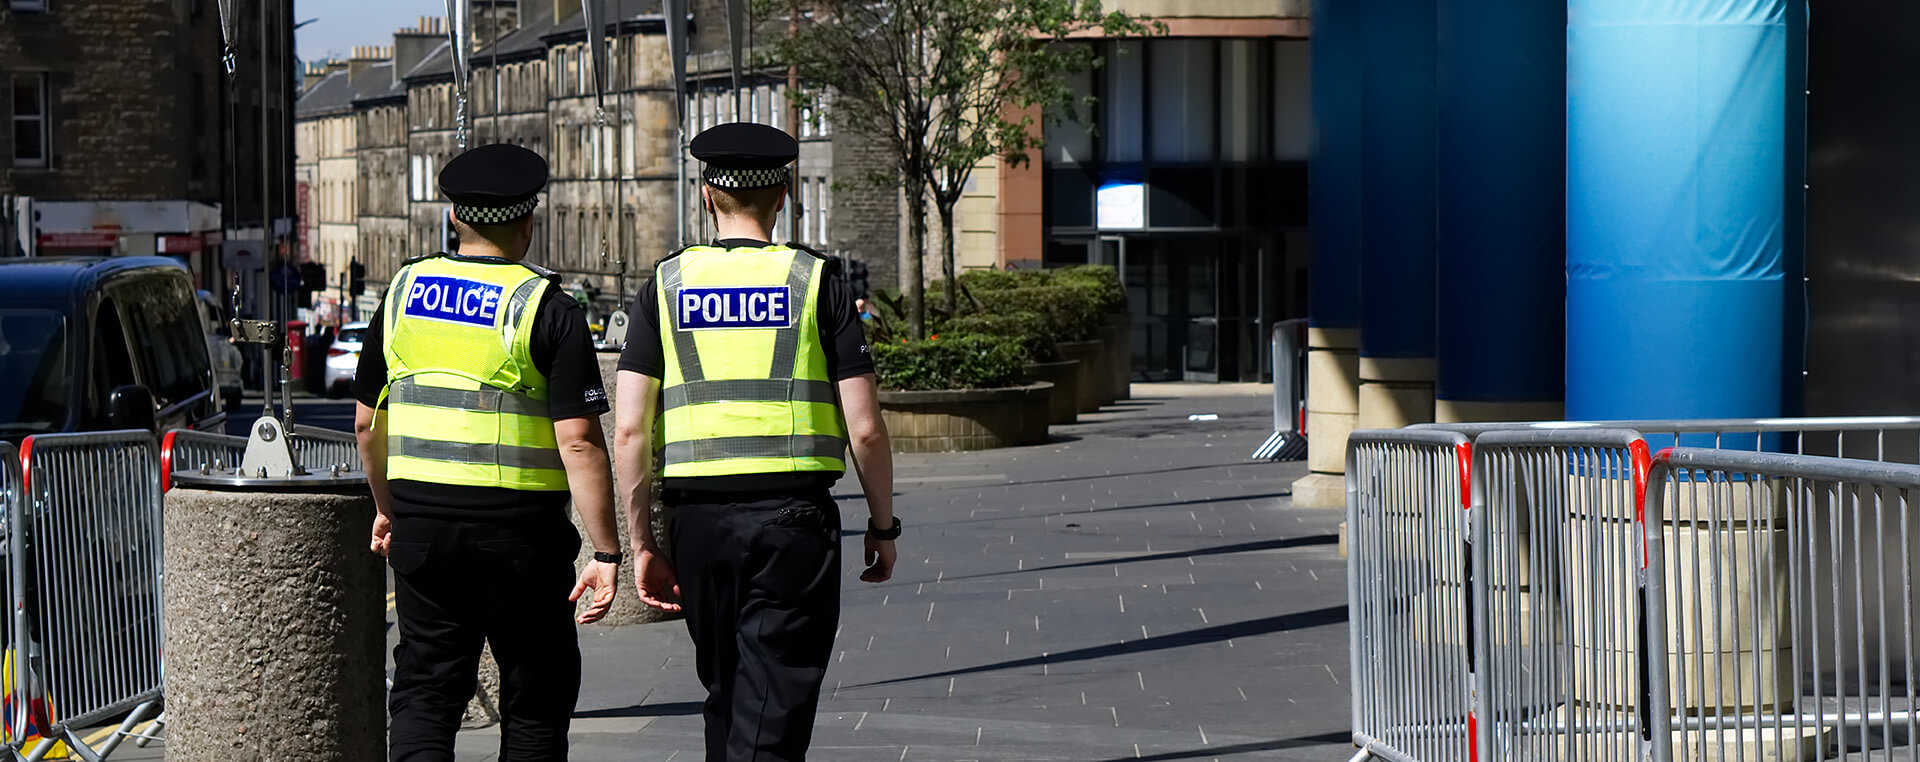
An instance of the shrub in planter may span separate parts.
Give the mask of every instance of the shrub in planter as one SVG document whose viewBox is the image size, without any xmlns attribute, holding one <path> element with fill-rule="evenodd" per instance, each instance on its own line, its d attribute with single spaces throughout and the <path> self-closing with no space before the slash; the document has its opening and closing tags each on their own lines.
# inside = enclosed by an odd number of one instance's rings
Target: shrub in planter
<svg viewBox="0 0 1920 762">
<path fill-rule="evenodd" d="M 938 336 L 925 341 L 903 341 L 874 344 L 873 357 L 881 389 L 919 391 L 926 390 L 1003 388 L 1023 384 L 1025 358 L 1017 344 L 998 337 L 975 335 Z"/>
<path fill-rule="evenodd" d="M 1091 293 L 1099 311 L 1104 315 L 1124 310 L 1126 306 L 1126 292 L 1115 268 L 1104 265 L 1080 265 L 1052 270 L 1051 284 L 1085 289 Z"/>
<path fill-rule="evenodd" d="M 1105 314 L 1096 303 L 1092 289 L 1071 286 L 1045 285 L 1006 289 L 989 289 L 970 292 L 982 313 L 995 314 L 1029 311 L 1041 315 L 1051 328 L 1055 342 L 1081 341 L 1096 336 Z"/>
<path fill-rule="evenodd" d="M 970 335 L 983 335 L 1016 342 L 1026 359 L 1033 362 L 1053 362 L 1059 359 L 1054 332 L 1040 314 L 1028 310 L 1003 313 L 978 313 L 960 316 L 947 320 L 940 328 L 939 333 L 943 336 Z"/>
<path fill-rule="evenodd" d="M 1038 269 L 1001 270 L 993 269 L 967 270 L 956 278 L 963 289 L 974 290 L 992 290 L 1049 285 L 1054 271 Z M 930 291 L 938 290 L 939 281 Z"/>
</svg>

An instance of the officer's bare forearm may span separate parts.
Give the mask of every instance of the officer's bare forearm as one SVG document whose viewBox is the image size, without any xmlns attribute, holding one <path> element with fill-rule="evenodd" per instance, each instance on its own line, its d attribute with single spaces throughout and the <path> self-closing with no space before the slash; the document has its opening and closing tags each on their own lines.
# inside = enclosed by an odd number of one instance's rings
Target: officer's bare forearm
<svg viewBox="0 0 1920 762">
<path fill-rule="evenodd" d="M 890 438 L 880 411 L 877 395 L 877 379 L 872 373 L 836 381 L 857 473 L 864 492 L 873 524 L 884 529 L 891 526 L 894 517 L 892 500 L 893 476 L 890 448 Z"/>
<path fill-rule="evenodd" d="M 632 371 L 621 371 L 617 373 L 615 390 L 616 412 L 615 455 L 620 497 L 624 507 L 633 551 L 657 552 L 657 542 L 652 532 L 651 501 L 653 474 L 653 424 L 660 387 L 660 380 Z"/>
<path fill-rule="evenodd" d="M 604 433 L 596 415 L 555 420 L 554 425 L 560 453 L 567 474 L 569 489 L 593 548 L 600 552 L 617 552 L 619 548 L 617 530 L 614 522 L 612 486 Z"/>
<path fill-rule="evenodd" d="M 356 403 L 355 420 L 355 433 L 364 474 L 379 514 L 392 519 L 391 497 L 386 476 L 386 414 L 362 403 Z"/>
</svg>

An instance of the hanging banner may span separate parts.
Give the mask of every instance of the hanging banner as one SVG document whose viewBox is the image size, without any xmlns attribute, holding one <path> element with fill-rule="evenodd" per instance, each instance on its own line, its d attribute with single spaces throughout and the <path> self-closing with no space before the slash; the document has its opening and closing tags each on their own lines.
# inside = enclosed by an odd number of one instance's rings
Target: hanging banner
<svg viewBox="0 0 1920 762">
<path fill-rule="evenodd" d="M 607 38 L 604 0 L 581 0 L 584 22 L 586 26 L 591 70 L 596 106 L 601 109 L 605 109 L 604 94 L 612 80 L 607 76 L 606 67 L 608 62 L 607 47 Z"/>
<path fill-rule="evenodd" d="M 745 40 L 745 25 L 747 21 L 747 0 L 727 0 L 728 29 L 731 52 L 731 70 L 735 104 L 735 121 L 752 121 L 739 113 L 742 83 L 743 64 L 742 60 Z"/>
<path fill-rule="evenodd" d="M 669 53 L 672 64 L 672 83 L 675 95 L 676 110 L 681 125 L 685 124 L 685 103 L 686 61 L 688 44 L 686 20 L 687 16 L 687 0 L 664 0 L 664 6 Z"/>
</svg>

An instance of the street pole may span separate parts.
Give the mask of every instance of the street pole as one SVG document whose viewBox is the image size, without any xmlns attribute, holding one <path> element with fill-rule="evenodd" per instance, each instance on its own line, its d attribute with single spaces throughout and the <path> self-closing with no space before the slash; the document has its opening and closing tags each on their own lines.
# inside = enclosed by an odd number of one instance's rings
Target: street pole
<svg viewBox="0 0 1920 762">
<path fill-rule="evenodd" d="M 800 241 L 801 215 L 799 184 L 800 164 L 797 160 L 788 182 L 789 202 L 789 240 Z M 790 64 L 787 73 L 787 104 L 789 132 L 797 141 L 800 135 L 800 112 L 794 97 L 800 92 L 796 66 Z M 797 20 L 800 12 L 798 0 L 791 0 L 789 8 L 788 32 L 790 41 L 797 33 Z"/>
</svg>

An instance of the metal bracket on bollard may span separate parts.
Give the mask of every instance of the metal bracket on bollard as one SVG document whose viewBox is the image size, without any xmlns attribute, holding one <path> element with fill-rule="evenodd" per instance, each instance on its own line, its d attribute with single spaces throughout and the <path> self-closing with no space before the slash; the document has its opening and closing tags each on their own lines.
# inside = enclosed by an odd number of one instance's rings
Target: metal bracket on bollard
<svg viewBox="0 0 1920 762">
<path fill-rule="evenodd" d="M 262 416 L 253 424 L 241 464 L 233 471 L 205 466 L 196 471 L 191 469 L 176 471 L 170 476 L 176 485 L 224 491 L 229 490 L 292 492 L 357 492 L 365 490 L 365 473 L 336 465 L 324 471 L 312 472 L 301 466 L 294 456 L 291 441 L 280 421 L 270 416 Z"/>
</svg>

